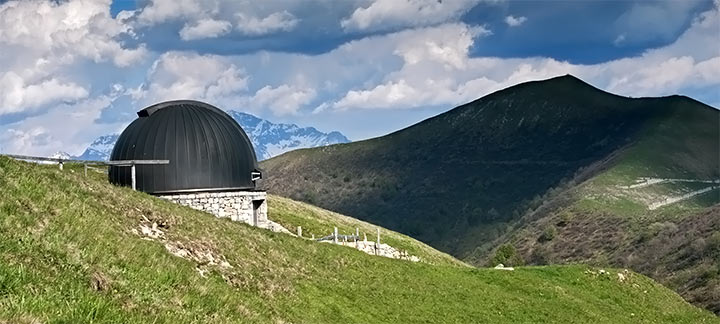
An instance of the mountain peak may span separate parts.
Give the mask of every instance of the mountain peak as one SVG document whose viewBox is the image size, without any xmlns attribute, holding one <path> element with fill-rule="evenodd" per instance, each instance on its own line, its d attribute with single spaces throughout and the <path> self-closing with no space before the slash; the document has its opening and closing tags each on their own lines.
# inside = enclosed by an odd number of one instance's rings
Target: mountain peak
<svg viewBox="0 0 720 324">
<path fill-rule="evenodd" d="M 559 76 L 558 76 L 547 79 L 546 80 L 546 81 L 555 80 L 566 80 L 584 83 L 587 84 L 586 82 L 579 78 L 571 74 L 567 74 Z"/>
<path fill-rule="evenodd" d="M 560 76 L 552 77 L 547 79 L 531 81 L 519 84 L 506 89 L 507 90 L 531 86 L 548 87 L 545 89 L 549 90 L 576 91 L 579 89 L 584 89 L 598 91 L 608 93 L 598 88 L 571 74 L 566 74 Z"/>
<path fill-rule="evenodd" d="M 71 155 L 66 152 L 62 151 L 58 151 L 56 152 L 50 156 L 50 158 L 63 159 L 71 159 Z"/>
</svg>

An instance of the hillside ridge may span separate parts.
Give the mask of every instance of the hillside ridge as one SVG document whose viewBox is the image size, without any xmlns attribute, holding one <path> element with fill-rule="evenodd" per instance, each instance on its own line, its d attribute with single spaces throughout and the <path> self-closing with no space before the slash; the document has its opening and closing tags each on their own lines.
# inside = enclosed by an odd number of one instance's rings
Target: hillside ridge
<svg viewBox="0 0 720 324">
<path fill-rule="evenodd" d="M 501 245 L 523 242 L 518 251 L 529 264 L 576 262 L 622 266 L 634 264 L 627 261 L 631 250 L 609 256 L 604 251 L 614 244 L 582 231 L 611 225 L 614 218 L 629 222 L 627 232 L 617 233 L 625 243 L 644 236 L 642 228 L 692 215 L 720 202 L 720 191 L 702 183 L 664 183 L 645 188 L 621 189 L 644 178 L 720 179 L 720 111 L 700 102 L 680 96 L 653 98 L 629 98 L 607 93 L 569 75 L 546 80 L 524 83 L 498 91 L 388 135 L 360 142 L 290 152 L 260 163 L 269 175 L 265 183 L 270 192 L 366 220 L 414 237 L 440 250 L 472 263 L 486 265 Z M 543 218 L 543 225 L 566 211 L 571 215 L 595 216 L 574 218 L 593 223 L 566 233 L 558 228 L 528 228 L 526 215 Z M 573 257 L 562 257 L 571 246 L 554 245 L 550 239 L 555 233 L 592 238 L 594 246 Z M 705 257 L 694 259 L 690 253 L 684 270 L 701 271 L 714 279 L 718 266 Z M 680 286 L 672 284 L 690 299 L 712 309 L 710 296 L 701 301 Z M 645 273 L 661 280 L 671 273 L 643 266 Z M 716 289 L 720 284 L 712 278 L 692 289 Z M 712 224 L 705 223 L 709 236 L 715 230 Z M 496 241 L 507 235 L 514 239 Z M 543 252 L 547 246 L 554 246 L 550 252 Z M 690 245 L 693 238 L 682 238 Z M 529 235 L 532 239 L 520 240 Z"/>
</svg>

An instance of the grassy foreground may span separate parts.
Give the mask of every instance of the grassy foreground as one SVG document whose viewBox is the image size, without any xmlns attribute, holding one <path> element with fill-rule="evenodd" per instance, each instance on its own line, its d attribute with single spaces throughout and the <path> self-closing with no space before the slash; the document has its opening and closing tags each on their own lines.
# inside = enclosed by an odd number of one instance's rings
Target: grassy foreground
<svg viewBox="0 0 720 324">
<path fill-rule="evenodd" d="M 630 273 L 626 280 L 619 280 L 616 270 L 608 269 L 607 275 L 585 266 L 530 267 L 509 271 L 470 268 L 450 260 L 439 253 L 424 252 L 425 257 L 435 264 L 415 263 L 370 256 L 349 248 L 324 244 L 254 228 L 169 203 L 141 193 L 108 185 L 103 175 L 94 173 L 85 178 L 80 167 L 67 166 L 63 172 L 54 167 L 28 164 L 0 157 L 0 323 L 227 323 L 246 322 L 269 323 L 381 323 L 559 322 L 573 323 L 719 323 L 716 317 L 683 301 L 678 295 L 642 275 Z M 270 216 L 279 215 L 281 222 L 291 222 L 294 210 L 309 228 L 326 220 L 311 221 L 318 213 L 316 209 L 274 197 L 270 202 Z M 143 236 L 141 226 L 157 225 L 153 237 Z"/>
</svg>

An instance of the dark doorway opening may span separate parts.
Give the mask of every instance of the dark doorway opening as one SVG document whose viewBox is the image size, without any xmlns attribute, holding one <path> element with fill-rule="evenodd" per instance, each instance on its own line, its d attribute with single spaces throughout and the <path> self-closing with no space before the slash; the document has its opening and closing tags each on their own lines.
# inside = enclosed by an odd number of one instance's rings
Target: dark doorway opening
<svg viewBox="0 0 720 324">
<path fill-rule="evenodd" d="M 254 226 L 258 226 L 260 215 L 260 209 L 265 200 L 254 200 L 252 201 L 253 215 L 253 224 Z"/>
</svg>

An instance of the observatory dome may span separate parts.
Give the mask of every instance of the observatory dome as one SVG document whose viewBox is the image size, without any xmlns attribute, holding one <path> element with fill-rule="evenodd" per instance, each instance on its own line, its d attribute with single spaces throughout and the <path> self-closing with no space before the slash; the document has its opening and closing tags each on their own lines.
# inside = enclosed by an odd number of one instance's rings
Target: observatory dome
<svg viewBox="0 0 720 324">
<path fill-rule="evenodd" d="M 258 177 L 259 173 L 255 154 L 249 138 L 236 121 L 223 111 L 211 105 L 202 102 L 187 100 L 180 100 L 155 104 L 138 112 L 138 117 L 120 135 L 112 151 L 110 160 L 170 160 L 168 165 L 136 165 L 136 184 L 137 190 L 155 194 L 207 191 L 255 190 L 254 177 Z M 131 186 L 131 167 L 109 166 L 109 181 L 115 185 Z"/>
</svg>

